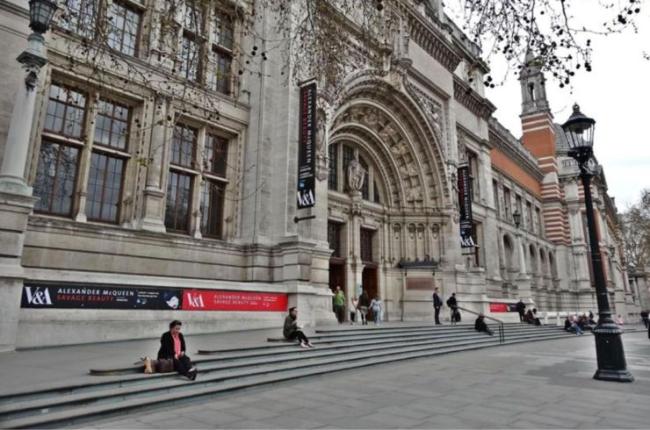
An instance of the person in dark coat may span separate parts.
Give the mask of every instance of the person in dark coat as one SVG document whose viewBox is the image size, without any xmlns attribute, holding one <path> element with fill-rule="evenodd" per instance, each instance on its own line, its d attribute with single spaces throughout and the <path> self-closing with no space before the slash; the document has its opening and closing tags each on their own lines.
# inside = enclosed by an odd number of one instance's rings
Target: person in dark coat
<svg viewBox="0 0 650 430">
<path fill-rule="evenodd" d="M 441 323 L 439 319 L 440 310 L 443 304 L 443 302 L 441 298 L 438 293 L 440 291 L 437 287 L 434 289 L 433 298 L 434 316 L 436 325 L 440 325 Z"/>
<path fill-rule="evenodd" d="M 175 320 L 170 323 L 168 332 L 163 333 L 160 340 L 161 345 L 157 355 L 158 359 L 172 359 L 175 371 L 191 380 L 196 380 L 197 370 L 190 359 L 186 354 L 186 345 L 183 334 L 181 332 L 182 321 Z"/>
<path fill-rule="evenodd" d="M 479 332 L 484 332 L 491 336 L 493 336 L 493 332 L 489 328 L 485 322 L 485 318 L 483 313 L 480 313 L 476 320 L 475 321 L 475 330 Z"/>
<path fill-rule="evenodd" d="M 526 306 L 523 301 L 523 300 L 519 299 L 521 300 L 516 304 L 516 309 L 518 313 L 520 318 L 520 322 L 524 322 L 525 320 L 525 312 Z"/>
<path fill-rule="evenodd" d="M 300 346 L 304 348 L 312 348 L 313 346 L 307 337 L 301 329 L 297 322 L 297 312 L 298 312 L 296 307 L 289 308 L 289 315 L 285 319 L 283 330 L 283 335 L 285 339 L 292 341 L 297 340 L 300 342 Z"/>
<path fill-rule="evenodd" d="M 358 308 L 361 315 L 362 325 L 366 325 L 368 324 L 367 320 L 367 316 L 370 304 L 370 299 L 368 294 L 364 288 L 359 299 L 358 304 Z"/>
<path fill-rule="evenodd" d="M 458 319 L 459 313 L 457 307 L 458 307 L 457 300 L 455 296 L 455 293 L 452 293 L 452 294 L 449 298 L 446 303 L 447 305 L 450 309 L 451 314 L 450 319 L 451 317 L 451 322 L 454 323 L 458 322 L 459 318 Z"/>
<path fill-rule="evenodd" d="M 643 323 L 646 328 L 649 328 L 649 312 L 646 310 L 642 310 L 640 313 L 641 318 Z"/>
</svg>

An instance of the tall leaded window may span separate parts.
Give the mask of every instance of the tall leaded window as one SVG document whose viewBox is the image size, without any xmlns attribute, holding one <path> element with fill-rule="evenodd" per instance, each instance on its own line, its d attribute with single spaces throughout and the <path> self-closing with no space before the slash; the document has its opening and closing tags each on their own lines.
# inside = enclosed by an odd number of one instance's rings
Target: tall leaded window
<svg viewBox="0 0 650 430">
<path fill-rule="evenodd" d="M 206 138 L 204 158 L 204 170 L 221 177 L 225 178 L 226 174 L 228 147 L 228 140 L 222 137 L 211 134 L 208 134 Z"/>
<path fill-rule="evenodd" d="M 232 19 L 230 15 L 218 9 L 214 11 L 213 20 L 211 24 L 211 44 L 209 58 L 208 82 L 207 83 L 208 87 L 216 91 L 226 94 L 231 94 L 231 74 L 233 53 L 234 31 L 234 27 Z"/>
<path fill-rule="evenodd" d="M 180 57 L 180 63 L 179 72 L 182 77 L 190 81 L 198 81 L 199 59 L 199 55 L 200 49 L 198 44 L 195 39 L 195 36 L 191 34 L 184 34 L 182 38 Z"/>
<path fill-rule="evenodd" d="M 498 217 L 500 216 L 500 204 L 499 199 L 498 184 L 496 180 L 493 180 L 492 187 L 493 185 L 493 193 L 494 205 L 497 218 Z"/>
<path fill-rule="evenodd" d="M 328 239 L 329 247 L 333 250 L 332 257 L 342 257 L 341 248 L 341 223 L 328 222 Z"/>
<path fill-rule="evenodd" d="M 471 188 L 473 201 L 478 202 L 480 197 L 478 175 L 478 159 L 475 153 L 467 150 L 467 155 L 469 171 L 470 181 Z"/>
<path fill-rule="evenodd" d="M 529 231 L 533 232 L 535 231 L 534 227 L 534 223 L 532 206 L 531 202 L 526 202 L 526 221 L 527 225 L 526 226 Z"/>
<path fill-rule="evenodd" d="M 99 99 L 97 105 L 97 115 L 95 119 L 95 134 L 89 174 L 86 207 L 86 216 L 90 220 L 115 223 L 119 221 L 119 213 L 125 165 L 128 158 L 127 148 L 130 112 L 129 107 L 104 99 Z"/>
<path fill-rule="evenodd" d="M 171 163 L 183 167 L 192 167 L 194 162 L 195 148 L 197 136 L 197 130 L 193 128 L 181 125 L 176 125 L 173 132 L 172 147 L 172 152 Z"/>
<path fill-rule="evenodd" d="M 65 29 L 87 38 L 93 38 L 95 30 L 97 11 L 96 6 L 100 3 L 95 0 L 64 0 L 62 6 L 64 12 L 61 16 L 60 20 L 58 24 Z"/>
<path fill-rule="evenodd" d="M 365 173 L 365 177 L 361 188 L 362 198 L 366 200 L 370 200 L 370 190 L 369 177 L 368 172 L 369 174 L 369 167 L 365 160 L 361 157 L 359 157 L 359 163 L 363 169 Z"/>
<path fill-rule="evenodd" d="M 34 195 L 39 198 L 35 206 L 35 211 L 45 213 L 68 216 L 72 214 L 74 193 L 77 177 L 80 149 L 84 145 L 82 140 L 86 108 L 86 97 L 83 93 L 61 85 L 53 84 L 50 88 L 44 126 L 43 140 L 40 147 L 36 178 L 34 184 Z"/>
<path fill-rule="evenodd" d="M 222 238 L 223 209 L 224 205 L 225 184 L 221 182 L 207 179 L 202 182 L 201 199 L 201 231 L 202 235 L 207 237 Z"/>
<path fill-rule="evenodd" d="M 188 233 L 189 226 L 192 184 L 192 175 L 183 173 L 172 170 L 169 174 L 167 193 L 167 200 L 165 216 L 165 226 L 170 231 Z"/>
<path fill-rule="evenodd" d="M 39 212 L 69 216 L 72 210 L 73 202 L 73 197 L 77 173 L 79 156 L 79 148 L 44 140 L 41 144 L 36 178 L 33 187 L 35 196 L 39 199 L 35 204 L 34 211 Z"/>
<path fill-rule="evenodd" d="M 107 21 L 108 25 L 107 40 L 108 46 L 122 53 L 133 56 L 137 54 L 138 37 L 140 29 L 141 17 L 141 13 L 117 1 L 113 1 L 108 7 L 107 12 Z"/>
<path fill-rule="evenodd" d="M 374 231 L 369 229 L 361 228 L 360 231 L 361 260 L 365 262 L 373 262 L 373 239 Z"/>
<path fill-rule="evenodd" d="M 378 204 L 381 203 L 380 193 L 379 189 L 378 184 L 375 180 L 374 183 L 374 189 L 373 202 Z"/>
<path fill-rule="evenodd" d="M 330 144 L 328 147 L 329 170 L 328 181 L 328 189 L 337 191 L 338 187 L 338 144 Z"/>
</svg>

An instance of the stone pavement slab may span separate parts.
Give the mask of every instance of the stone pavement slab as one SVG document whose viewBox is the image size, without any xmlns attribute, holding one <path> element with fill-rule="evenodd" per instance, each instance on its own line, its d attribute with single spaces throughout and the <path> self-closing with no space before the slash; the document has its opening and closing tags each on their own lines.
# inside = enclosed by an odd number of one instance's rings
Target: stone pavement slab
<svg viewBox="0 0 650 430">
<path fill-rule="evenodd" d="M 647 428 L 650 424 L 650 383 L 650 343 L 645 333 L 624 334 L 625 348 L 636 382 L 628 384 L 592 380 L 596 362 L 594 340 L 591 336 L 501 347 L 379 366 L 304 379 L 230 394 L 174 410 L 177 420 L 149 420 L 164 412 L 151 411 L 134 414 L 122 418 L 94 422 L 83 427 L 121 428 L 155 428 L 162 421 L 179 425 L 182 429 L 201 428 L 206 424 L 216 428 L 348 428 L 352 429 L 419 428 Z"/>
</svg>

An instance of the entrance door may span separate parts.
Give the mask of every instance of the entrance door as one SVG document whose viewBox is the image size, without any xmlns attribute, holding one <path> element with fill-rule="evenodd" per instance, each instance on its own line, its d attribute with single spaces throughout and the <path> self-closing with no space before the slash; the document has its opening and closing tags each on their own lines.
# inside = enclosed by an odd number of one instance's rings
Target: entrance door
<svg viewBox="0 0 650 430">
<path fill-rule="evenodd" d="M 345 293 L 345 259 L 330 258 L 329 275 L 329 285 L 332 292 L 335 294 L 336 286 L 340 286 Z"/>
<path fill-rule="evenodd" d="M 378 290 L 377 272 L 378 272 L 376 265 L 367 265 L 363 267 L 362 276 L 362 287 L 367 293 L 371 301 L 376 297 L 379 291 Z M 371 311 L 369 311 L 368 318 L 370 321 L 374 318 Z"/>
</svg>

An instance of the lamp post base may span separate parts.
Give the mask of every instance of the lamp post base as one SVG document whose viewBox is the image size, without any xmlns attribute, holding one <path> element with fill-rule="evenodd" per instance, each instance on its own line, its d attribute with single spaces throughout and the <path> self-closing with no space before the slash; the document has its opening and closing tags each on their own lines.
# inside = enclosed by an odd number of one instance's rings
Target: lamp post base
<svg viewBox="0 0 650 430">
<path fill-rule="evenodd" d="M 601 320 L 597 326 L 593 330 L 595 339 L 598 367 L 598 369 L 594 375 L 594 379 L 609 381 L 624 382 L 633 382 L 634 378 L 627 368 L 621 335 L 622 331 L 619 326 L 615 323 L 607 316 Z"/>
</svg>

